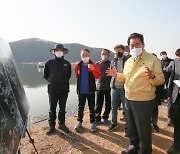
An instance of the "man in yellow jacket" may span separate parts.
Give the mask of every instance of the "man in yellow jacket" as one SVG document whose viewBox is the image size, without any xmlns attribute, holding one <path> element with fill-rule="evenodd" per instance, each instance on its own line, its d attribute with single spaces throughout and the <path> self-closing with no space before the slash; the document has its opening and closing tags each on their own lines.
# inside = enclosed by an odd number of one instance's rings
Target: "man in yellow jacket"
<svg viewBox="0 0 180 154">
<path fill-rule="evenodd" d="M 151 54 L 146 52 L 144 49 L 144 36 L 138 33 L 132 33 L 129 37 L 127 42 L 130 48 L 131 57 L 127 60 L 125 64 L 123 73 L 117 73 L 116 68 L 110 69 L 106 71 L 107 75 L 116 77 L 119 82 L 125 82 L 124 84 L 126 101 L 125 102 L 125 111 L 127 126 L 127 131 L 130 142 L 129 148 L 121 153 L 123 154 L 128 154 L 132 153 L 134 154 L 138 153 L 145 154 L 152 154 L 152 145 L 151 122 L 151 118 L 154 105 L 154 102 L 156 86 L 163 84 L 165 81 L 161 66 L 160 60 Z"/>
</svg>

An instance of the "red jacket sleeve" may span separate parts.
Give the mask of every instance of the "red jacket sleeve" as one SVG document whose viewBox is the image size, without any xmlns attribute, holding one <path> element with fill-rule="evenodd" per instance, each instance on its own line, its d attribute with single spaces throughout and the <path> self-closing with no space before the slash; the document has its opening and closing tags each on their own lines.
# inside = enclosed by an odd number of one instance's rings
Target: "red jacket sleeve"
<svg viewBox="0 0 180 154">
<path fill-rule="evenodd" d="M 78 63 L 75 65 L 75 73 L 76 79 L 80 73 L 80 71 L 79 73 L 80 69 Z"/>
<path fill-rule="evenodd" d="M 92 64 L 94 68 L 94 70 L 92 72 L 95 78 L 98 79 L 100 78 L 101 74 L 100 70 L 98 66 L 98 65 L 93 62 Z"/>
</svg>

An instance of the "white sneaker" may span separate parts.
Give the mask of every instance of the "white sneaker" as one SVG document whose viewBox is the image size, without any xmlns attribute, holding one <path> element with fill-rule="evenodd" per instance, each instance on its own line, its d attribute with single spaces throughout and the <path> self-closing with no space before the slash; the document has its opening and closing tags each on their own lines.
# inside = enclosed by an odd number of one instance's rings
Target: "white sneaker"
<svg viewBox="0 0 180 154">
<path fill-rule="evenodd" d="M 80 128 L 82 128 L 82 122 L 79 121 L 75 124 L 74 128 L 76 131 Z"/>
</svg>

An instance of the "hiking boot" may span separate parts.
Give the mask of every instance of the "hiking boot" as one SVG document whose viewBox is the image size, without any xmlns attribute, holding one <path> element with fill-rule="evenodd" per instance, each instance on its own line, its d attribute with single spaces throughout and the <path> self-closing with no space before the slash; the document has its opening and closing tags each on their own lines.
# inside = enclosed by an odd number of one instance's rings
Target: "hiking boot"
<svg viewBox="0 0 180 154">
<path fill-rule="evenodd" d="M 156 132 L 159 132 L 159 127 L 155 124 L 153 124 L 153 127 Z"/>
<path fill-rule="evenodd" d="M 92 132 L 96 132 L 96 123 L 94 122 L 95 123 L 91 123 L 91 127 L 90 128 Z"/>
<path fill-rule="evenodd" d="M 69 133 L 69 129 L 67 128 L 65 124 L 59 124 L 59 127 L 58 128 L 66 133 Z"/>
<path fill-rule="evenodd" d="M 108 129 L 108 131 L 112 131 L 116 129 L 118 126 L 113 124 L 112 123 Z"/>
<path fill-rule="evenodd" d="M 78 133 L 79 131 L 82 127 L 82 122 L 79 121 L 75 124 L 74 128 Z"/>
<path fill-rule="evenodd" d="M 55 129 L 55 126 L 50 126 L 46 133 L 46 135 L 50 135 L 54 133 Z"/>
<path fill-rule="evenodd" d="M 109 120 L 107 119 L 103 119 L 104 124 L 108 124 L 109 122 Z"/>
</svg>

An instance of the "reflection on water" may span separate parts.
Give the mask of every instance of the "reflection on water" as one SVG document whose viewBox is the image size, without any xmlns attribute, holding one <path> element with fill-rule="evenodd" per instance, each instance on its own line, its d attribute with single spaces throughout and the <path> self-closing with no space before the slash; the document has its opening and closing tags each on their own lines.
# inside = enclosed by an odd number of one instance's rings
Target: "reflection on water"
<svg viewBox="0 0 180 154">
<path fill-rule="evenodd" d="M 28 64 L 21 65 L 17 64 L 18 68 L 22 82 L 24 86 L 27 98 L 30 105 L 30 111 L 29 111 L 31 120 L 34 117 L 44 117 L 48 115 L 49 109 L 48 97 L 47 90 L 47 84 L 46 80 L 43 79 L 43 68 L 37 68 L 37 66 L 35 65 L 26 65 Z M 72 69 L 72 75 L 70 81 L 70 92 L 68 96 L 66 111 L 67 111 L 66 117 L 72 116 L 73 114 L 77 112 L 78 104 L 78 100 L 76 92 L 76 81 L 74 73 L 74 69 Z"/>
<path fill-rule="evenodd" d="M 36 65 L 20 64 L 17 65 L 20 75 L 21 79 L 23 83 L 26 87 L 30 87 L 33 88 L 42 86 L 47 85 L 47 81 L 43 79 L 43 74 L 44 68 L 38 68 Z M 74 69 L 72 67 L 72 73 L 70 81 L 70 84 L 76 84 L 76 81 L 74 73 Z"/>
<path fill-rule="evenodd" d="M 49 111 L 48 95 L 47 90 L 47 86 L 43 86 L 41 87 L 33 88 L 25 87 L 25 91 L 30 105 L 30 118 L 33 119 L 35 117 L 43 118 L 47 116 Z M 73 115 L 77 112 L 78 105 L 78 101 L 76 91 L 76 87 L 75 85 L 71 85 L 70 88 L 70 93 L 69 93 L 67 102 L 66 109 L 67 112 L 66 117 L 69 117 Z"/>
</svg>

